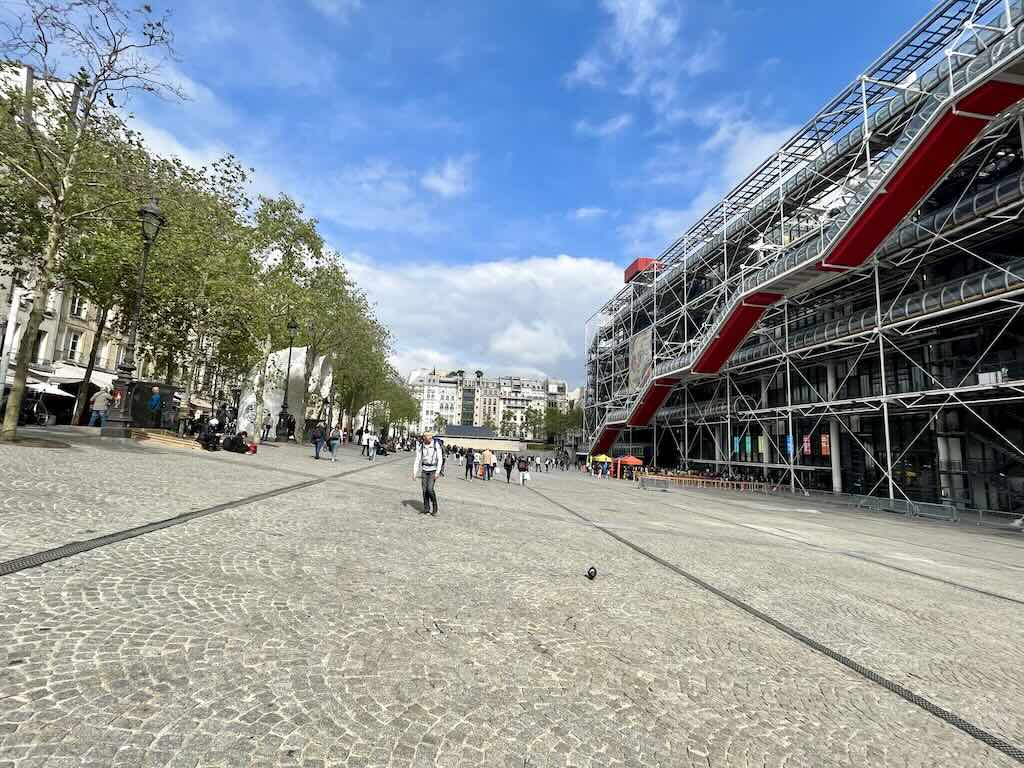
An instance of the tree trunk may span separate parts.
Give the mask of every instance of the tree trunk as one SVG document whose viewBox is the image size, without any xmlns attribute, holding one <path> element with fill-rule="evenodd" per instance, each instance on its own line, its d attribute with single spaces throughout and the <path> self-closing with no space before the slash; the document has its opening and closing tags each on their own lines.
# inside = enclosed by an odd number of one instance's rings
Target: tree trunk
<svg viewBox="0 0 1024 768">
<path fill-rule="evenodd" d="M 317 354 L 316 350 L 311 345 L 307 345 L 304 366 L 301 418 L 296 418 L 296 439 L 301 442 L 305 442 L 305 417 L 306 407 L 310 393 L 310 382 Z M 317 384 L 322 384 L 319 380 Z"/>
<path fill-rule="evenodd" d="M 255 427 L 257 438 L 254 438 L 257 443 L 262 435 L 264 415 L 264 395 L 272 345 L 271 337 L 268 332 L 263 345 L 263 364 L 260 373 L 257 378 L 254 393 L 256 402 Z"/>
<path fill-rule="evenodd" d="M 55 211 L 50 220 L 43 261 L 32 294 L 32 306 L 26 327 L 21 339 L 17 355 L 12 389 L 8 398 L 2 429 L 0 429 L 0 441 L 14 441 L 17 436 L 17 423 L 26 387 L 29 365 L 45 306 L 51 282 L 51 277 L 64 231 L 65 223 L 63 218 Z"/>
<path fill-rule="evenodd" d="M 87 403 L 89 399 L 88 391 L 99 348 L 102 342 L 102 335 L 105 330 L 109 308 L 103 307 L 100 312 L 97 324 L 97 329 L 93 339 L 83 380 L 80 385 L 79 392 L 76 400 L 72 424 L 80 424 L 85 420 Z"/>
<path fill-rule="evenodd" d="M 193 391 L 193 383 L 195 379 L 194 372 L 198 367 L 198 363 L 203 335 L 197 332 L 191 355 L 192 362 L 192 366 L 187 377 L 186 389 L 184 395 L 181 399 L 178 412 L 178 425 L 177 430 L 179 435 L 183 437 L 185 425 L 190 409 L 190 404 Z"/>
</svg>

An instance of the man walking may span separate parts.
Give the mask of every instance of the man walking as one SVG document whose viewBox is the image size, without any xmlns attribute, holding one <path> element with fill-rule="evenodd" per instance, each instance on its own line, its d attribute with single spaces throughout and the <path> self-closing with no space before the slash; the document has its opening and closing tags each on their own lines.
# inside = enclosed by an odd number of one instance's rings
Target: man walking
<svg viewBox="0 0 1024 768">
<path fill-rule="evenodd" d="M 511 473 L 515 465 L 515 459 L 511 453 L 507 453 L 504 458 L 503 465 L 506 475 L 507 484 L 510 484 Z"/>
<path fill-rule="evenodd" d="M 493 453 L 488 447 L 482 452 L 483 474 L 483 480 L 490 480 L 491 478 L 493 459 Z"/>
<path fill-rule="evenodd" d="M 520 457 L 518 461 L 517 467 L 519 475 L 520 485 L 525 487 L 530 479 L 530 463 L 526 457 Z"/>
<path fill-rule="evenodd" d="M 108 409 L 111 398 L 110 393 L 104 388 L 102 388 L 94 394 L 90 400 L 90 404 L 91 414 L 89 424 L 90 427 L 95 426 L 98 420 L 101 428 L 106 427 Z"/>
<path fill-rule="evenodd" d="M 376 435 L 371 431 L 367 431 L 364 436 L 366 443 L 368 461 L 373 462 L 375 459 L 377 451 L 378 439 Z"/>
<path fill-rule="evenodd" d="M 442 475 L 445 461 L 443 449 L 439 445 L 431 432 L 425 432 L 415 450 L 413 478 L 421 480 L 423 500 L 423 514 L 430 514 L 436 517 L 438 513 L 438 505 L 435 486 L 438 476 Z"/>
<path fill-rule="evenodd" d="M 311 438 L 314 448 L 314 459 L 319 460 L 325 437 L 324 432 L 324 428 L 322 424 L 318 423 L 314 428 L 311 434 Z"/>
<path fill-rule="evenodd" d="M 468 448 L 465 455 L 465 479 L 472 482 L 475 460 L 475 455 L 472 448 Z"/>
<path fill-rule="evenodd" d="M 269 408 L 264 416 L 262 426 L 262 433 L 260 441 L 264 442 L 268 440 L 270 431 L 273 425 L 273 419 L 269 410 Z"/>
</svg>

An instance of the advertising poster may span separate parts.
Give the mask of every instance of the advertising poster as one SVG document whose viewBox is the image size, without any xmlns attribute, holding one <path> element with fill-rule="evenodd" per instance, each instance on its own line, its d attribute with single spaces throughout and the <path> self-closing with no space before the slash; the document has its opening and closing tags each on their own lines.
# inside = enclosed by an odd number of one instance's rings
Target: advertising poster
<svg viewBox="0 0 1024 768">
<path fill-rule="evenodd" d="M 653 360 L 653 326 L 636 334 L 630 339 L 629 362 L 629 387 L 633 390 L 638 389 L 646 379 L 651 369 Z"/>
<path fill-rule="evenodd" d="M 823 433 L 821 436 L 821 455 L 824 457 L 830 457 L 830 437 L 829 433 Z"/>
<path fill-rule="evenodd" d="M 811 456 L 811 435 L 804 435 L 802 443 L 802 454 L 805 456 Z"/>
</svg>

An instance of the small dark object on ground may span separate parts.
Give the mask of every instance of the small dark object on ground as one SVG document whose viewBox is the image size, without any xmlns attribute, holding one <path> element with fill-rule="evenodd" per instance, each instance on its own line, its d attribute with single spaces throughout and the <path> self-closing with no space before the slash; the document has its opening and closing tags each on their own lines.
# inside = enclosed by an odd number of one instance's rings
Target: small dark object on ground
<svg viewBox="0 0 1024 768">
<path fill-rule="evenodd" d="M 588 570 L 586 574 L 587 578 L 591 580 L 595 579 L 597 574 L 597 570 L 595 567 L 591 566 Z"/>
</svg>

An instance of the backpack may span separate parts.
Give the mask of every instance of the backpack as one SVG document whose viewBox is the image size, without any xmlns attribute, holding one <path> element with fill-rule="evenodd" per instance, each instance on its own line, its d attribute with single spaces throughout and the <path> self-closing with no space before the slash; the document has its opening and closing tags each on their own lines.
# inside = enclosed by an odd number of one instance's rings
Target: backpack
<svg viewBox="0 0 1024 768">
<path fill-rule="evenodd" d="M 518 472 L 528 472 L 529 466 L 527 460 L 521 458 L 518 462 Z"/>
<path fill-rule="evenodd" d="M 507 455 L 503 463 L 506 469 L 511 469 L 515 464 L 515 462 L 511 455 Z"/>
</svg>

